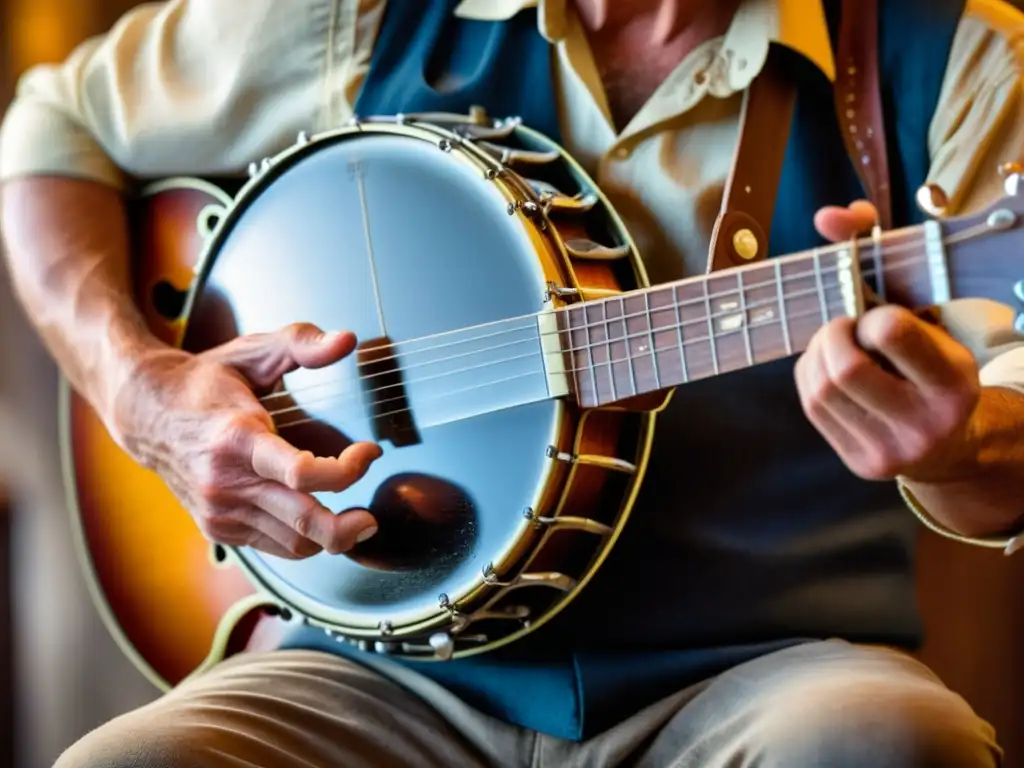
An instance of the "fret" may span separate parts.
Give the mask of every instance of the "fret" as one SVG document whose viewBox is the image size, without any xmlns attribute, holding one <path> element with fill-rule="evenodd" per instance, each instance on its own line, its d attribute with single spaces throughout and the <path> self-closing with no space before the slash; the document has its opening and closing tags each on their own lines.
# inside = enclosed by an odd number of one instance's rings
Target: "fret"
<svg viewBox="0 0 1024 768">
<path fill-rule="evenodd" d="M 604 301 L 596 301 L 585 304 L 586 310 L 585 315 L 586 343 L 595 373 L 596 386 L 595 397 L 597 404 L 614 401 L 617 397 L 613 372 L 611 364 L 611 353 L 608 341 L 607 324 L 605 320 Z M 602 387 L 605 377 L 608 385 Z"/>
<path fill-rule="evenodd" d="M 741 320 L 742 330 L 746 351 L 748 366 L 754 365 L 754 356 L 751 338 L 750 321 L 744 287 L 743 278 L 743 271 L 741 270 L 736 273 L 741 315 Z"/>
<path fill-rule="evenodd" d="M 638 394 L 655 391 L 661 388 L 655 356 L 654 339 L 650 309 L 650 303 L 647 290 L 623 298 L 622 305 L 625 318 L 625 327 L 628 338 L 628 352 L 634 393 Z"/>
<path fill-rule="evenodd" d="M 820 261 L 820 251 L 815 249 L 812 257 L 822 319 L 823 325 L 829 323 L 829 317 L 828 306 L 823 281 L 822 271 Z"/>
<path fill-rule="evenodd" d="M 675 298 L 675 290 L 673 286 L 667 286 L 646 291 L 646 305 L 649 309 L 650 325 L 650 332 L 653 339 L 654 363 L 656 367 L 656 382 L 659 389 L 680 384 L 685 381 L 685 373 L 683 351 L 677 340 L 679 336 L 678 309 Z"/>
<path fill-rule="evenodd" d="M 626 331 L 622 298 L 617 296 L 601 301 L 604 305 L 611 370 L 614 382 L 615 400 L 626 398 L 637 394 L 633 373 L 629 339 Z"/>
<path fill-rule="evenodd" d="M 785 354 L 785 336 L 781 324 L 781 315 L 778 308 L 779 284 L 776 274 L 777 259 L 740 272 L 741 302 L 746 320 L 743 330 L 745 336 L 747 365 L 752 365 L 777 359 Z"/>
<path fill-rule="evenodd" d="M 713 373 L 716 375 L 720 373 L 716 340 L 716 336 L 711 307 L 708 285 L 708 281 L 701 281 L 703 289 L 704 302 L 708 332 L 709 336 L 708 340 L 711 356 Z"/>
<path fill-rule="evenodd" d="M 594 363 L 594 357 L 590 329 L 590 325 L 585 309 L 583 313 L 583 322 L 584 338 L 586 361 L 586 367 L 589 372 L 591 377 L 595 401 L 599 402 L 600 398 L 596 367 Z"/>
<path fill-rule="evenodd" d="M 672 287 L 673 304 L 675 312 L 675 318 L 682 377 L 683 382 L 688 382 L 690 378 L 689 375 L 684 346 L 683 325 L 677 287 Z"/>
<path fill-rule="evenodd" d="M 626 309 L 624 296 L 619 295 L 618 301 L 622 327 L 622 336 L 625 353 L 625 359 L 632 395 L 638 394 L 632 349 L 632 341 L 629 329 L 629 314 Z"/>
<path fill-rule="evenodd" d="M 644 303 L 644 317 L 646 321 L 647 329 L 647 334 L 649 345 L 656 390 L 662 390 L 662 385 L 657 358 L 655 341 L 652 326 L 651 309 L 647 291 L 643 291 Z"/>
<path fill-rule="evenodd" d="M 774 270 L 776 285 L 777 302 L 779 311 L 781 329 L 783 337 L 784 348 L 787 356 L 793 355 L 794 353 L 790 337 L 789 326 L 789 321 L 786 308 L 785 297 L 782 274 L 781 263 L 777 258 L 774 262 Z"/>
<path fill-rule="evenodd" d="M 882 230 L 879 225 L 875 225 L 872 229 L 873 253 L 875 285 L 874 289 L 881 303 L 886 303 L 886 291 L 884 275 L 882 235 Z"/>
</svg>

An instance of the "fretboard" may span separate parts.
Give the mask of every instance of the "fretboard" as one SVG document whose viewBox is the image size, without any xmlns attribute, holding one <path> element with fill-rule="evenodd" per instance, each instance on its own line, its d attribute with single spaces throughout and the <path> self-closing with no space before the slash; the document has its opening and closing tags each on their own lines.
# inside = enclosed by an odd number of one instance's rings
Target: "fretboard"
<svg viewBox="0 0 1024 768">
<path fill-rule="evenodd" d="M 927 306 L 941 289 L 935 286 L 935 259 L 929 260 L 925 230 L 915 226 L 875 239 L 816 250 L 567 307 L 560 312 L 561 341 L 569 366 L 570 386 L 583 407 L 599 406 L 781 359 L 804 351 L 817 331 L 835 318 L 858 315 L 864 308 L 865 284 L 882 300 L 909 306 Z"/>
</svg>

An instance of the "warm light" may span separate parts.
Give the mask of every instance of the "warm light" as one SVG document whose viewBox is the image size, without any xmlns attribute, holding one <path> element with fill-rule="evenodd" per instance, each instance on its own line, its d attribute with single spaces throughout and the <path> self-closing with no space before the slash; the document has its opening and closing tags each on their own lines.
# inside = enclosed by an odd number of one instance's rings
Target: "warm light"
<svg viewBox="0 0 1024 768">
<path fill-rule="evenodd" d="M 18 73 L 37 63 L 61 61 L 88 33 L 88 21 L 94 14 L 94 3 L 90 0 L 7 0 L 3 5 L 5 9 L 4 25 L 9 32 L 8 43 L 9 64 L 12 71 Z"/>
</svg>

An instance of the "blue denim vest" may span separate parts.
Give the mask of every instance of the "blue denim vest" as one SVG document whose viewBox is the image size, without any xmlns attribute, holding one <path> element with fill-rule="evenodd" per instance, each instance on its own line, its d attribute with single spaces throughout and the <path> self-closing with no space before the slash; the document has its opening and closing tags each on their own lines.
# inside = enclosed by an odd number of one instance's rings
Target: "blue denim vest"
<svg viewBox="0 0 1024 768">
<path fill-rule="evenodd" d="M 630 524 L 598 576 L 558 619 L 513 645 L 487 655 L 445 663 L 403 662 L 440 682 L 483 711 L 516 724 L 567 739 L 582 739 L 604 730 L 667 694 L 763 653 L 807 640 L 832 637 L 913 647 L 921 640 L 914 593 L 914 542 L 917 526 L 892 484 L 863 482 L 849 473 L 801 413 L 790 359 L 681 388 L 659 422 L 652 460 Z M 457 0 L 390 0 L 356 112 L 363 115 L 435 111 L 464 112 L 478 103 L 495 116 L 517 115 L 558 142 L 560 136 L 550 46 L 538 33 L 535 10 L 523 11 L 507 22 L 462 21 L 452 14 Z M 962 0 L 886 0 L 880 3 L 880 51 L 895 226 L 920 221 L 912 196 L 928 171 L 927 130 L 937 101 L 951 42 L 964 7 Z M 771 253 L 789 253 L 821 244 L 811 217 L 824 204 L 845 204 L 864 195 L 838 130 L 830 82 L 815 66 L 795 54 L 799 95 L 772 228 Z M 291 644 L 360 656 L 313 633 L 299 633 Z M 825 0 L 834 42 L 840 13 L 838 0 Z"/>
</svg>

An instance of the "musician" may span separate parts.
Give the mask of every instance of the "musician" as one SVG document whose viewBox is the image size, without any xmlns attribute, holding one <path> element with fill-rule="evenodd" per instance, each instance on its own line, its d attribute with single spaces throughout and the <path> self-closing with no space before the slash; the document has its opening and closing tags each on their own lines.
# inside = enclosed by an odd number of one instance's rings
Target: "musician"
<svg viewBox="0 0 1024 768">
<path fill-rule="evenodd" d="M 913 541 L 923 522 L 970 545 L 1009 545 L 1024 525 L 1024 351 L 978 314 L 982 332 L 956 339 L 896 307 L 827 325 L 800 358 L 681 389 L 659 423 L 653 456 L 634 517 L 605 567 L 560 618 L 521 641 L 482 657 L 437 664 L 386 660 L 303 635 L 276 653 L 237 656 L 152 704 L 99 728 L 64 753 L 61 768 L 123 766 L 529 765 L 994 766 L 1002 759 L 993 729 L 907 652 L 919 639 L 913 592 Z M 194 355 L 167 348 L 148 334 L 129 296 L 124 198 L 138 181 L 174 175 L 224 176 L 287 147 L 298 132 L 338 127 L 355 114 L 466 110 L 478 103 L 495 115 L 516 114 L 561 142 L 588 169 L 625 217 L 656 282 L 701 273 L 735 146 L 742 94 L 763 67 L 770 44 L 789 51 L 800 90 L 773 228 L 773 250 L 790 252 L 867 230 L 876 219 L 845 149 L 832 101 L 840 4 L 832 0 L 540 0 L 171 0 L 142 5 L 60 63 L 26 73 L 0 135 L 4 234 L 17 294 L 61 368 L 132 457 L 160 473 L 211 540 L 295 557 L 344 552 L 377 531 L 368 511 L 333 515 L 309 494 L 357 482 L 382 449 L 360 442 L 335 458 L 311 458 L 275 435 L 251 388 L 295 366 L 322 366 L 352 351 L 351 334 L 301 324 Z M 1000 194 L 997 164 L 1022 158 L 1024 120 L 1019 42 L 1024 18 L 1001 0 L 886 0 L 880 7 L 878 50 L 886 109 L 894 227 L 921 221 L 913 191 L 930 182 L 947 213 L 976 210 Z"/>
</svg>

